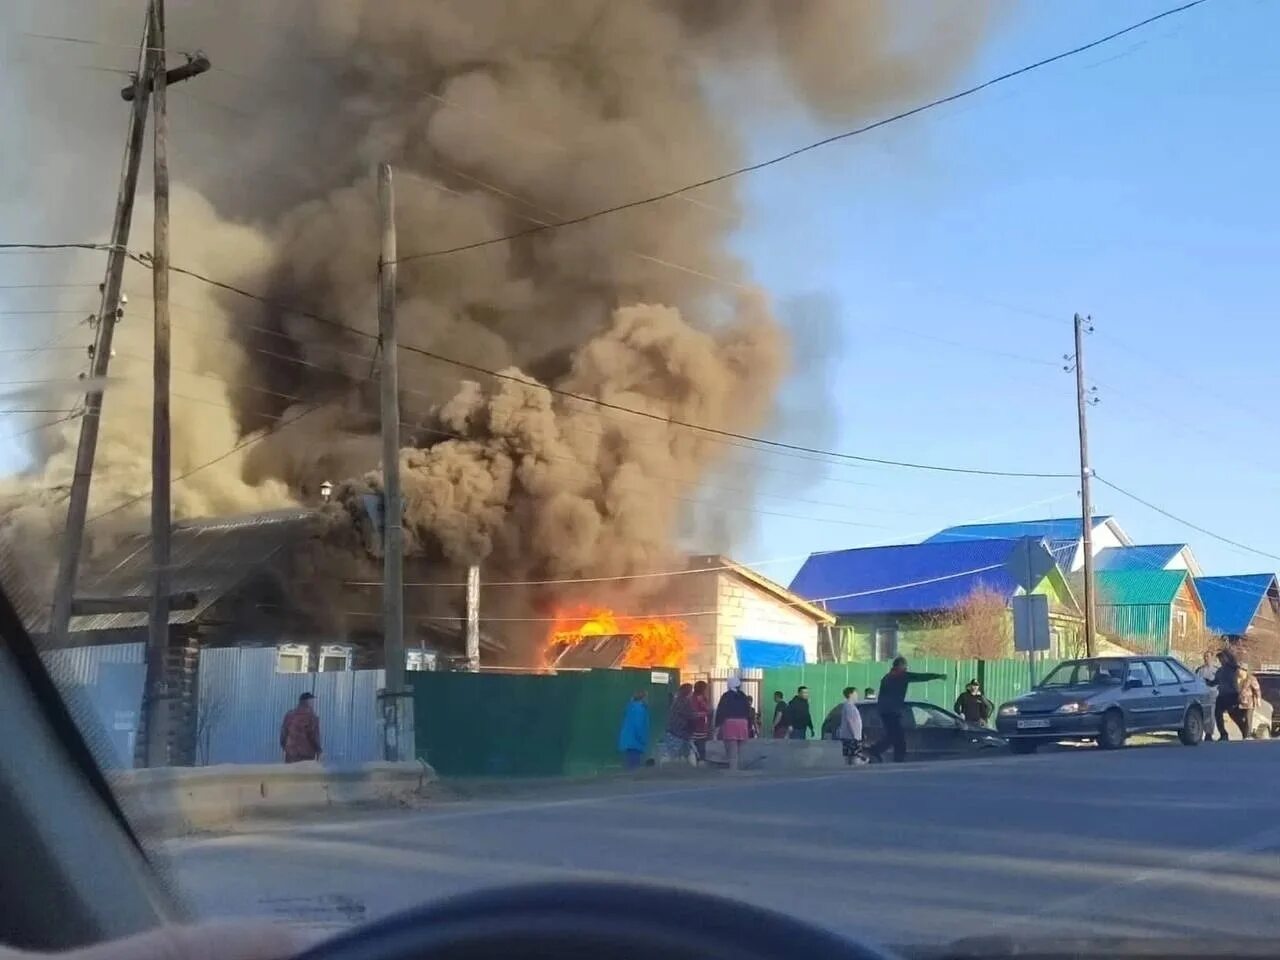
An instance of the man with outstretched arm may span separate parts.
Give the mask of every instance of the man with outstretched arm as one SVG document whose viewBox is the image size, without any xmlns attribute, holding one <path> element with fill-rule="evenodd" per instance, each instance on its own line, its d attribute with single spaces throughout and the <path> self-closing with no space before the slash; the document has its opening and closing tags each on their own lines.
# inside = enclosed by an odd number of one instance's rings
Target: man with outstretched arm
<svg viewBox="0 0 1280 960">
<path fill-rule="evenodd" d="M 917 673 L 909 671 L 906 657 L 899 656 L 893 660 L 891 669 L 881 680 L 876 701 L 884 730 L 881 740 L 871 747 L 870 752 L 879 760 L 886 747 L 892 746 L 894 763 L 902 763 L 906 756 L 906 746 L 902 716 L 905 706 L 908 684 L 946 678 L 946 674 L 932 673 Z"/>
</svg>

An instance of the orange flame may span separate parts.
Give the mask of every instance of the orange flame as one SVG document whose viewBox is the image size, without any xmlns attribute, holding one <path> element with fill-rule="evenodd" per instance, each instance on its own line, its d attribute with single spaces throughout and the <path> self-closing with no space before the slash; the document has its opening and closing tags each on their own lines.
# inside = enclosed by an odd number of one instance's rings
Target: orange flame
<svg viewBox="0 0 1280 960">
<path fill-rule="evenodd" d="M 661 667 L 688 668 L 690 656 L 697 644 L 687 625 L 681 620 L 660 617 L 640 618 L 621 616 L 608 609 L 580 607 L 572 611 L 557 611 L 543 651 L 544 658 L 549 664 L 566 648 L 580 643 L 589 638 L 616 635 L 629 635 L 633 638 L 624 654 L 621 667 Z"/>
</svg>

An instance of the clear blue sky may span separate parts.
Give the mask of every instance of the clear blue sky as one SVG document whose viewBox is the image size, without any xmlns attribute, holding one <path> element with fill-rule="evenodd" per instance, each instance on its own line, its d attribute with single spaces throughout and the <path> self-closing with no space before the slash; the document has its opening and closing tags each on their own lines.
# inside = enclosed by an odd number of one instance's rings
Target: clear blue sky
<svg viewBox="0 0 1280 960">
<path fill-rule="evenodd" d="M 1073 311 L 1092 314 L 1098 331 L 1086 344 L 1086 370 L 1103 400 L 1091 413 L 1092 459 L 1098 473 L 1171 511 L 1231 538 L 1280 555 L 1280 468 L 1271 398 L 1278 378 L 1274 319 L 1280 248 L 1275 104 L 1280 101 L 1280 62 L 1274 57 L 1280 5 L 1246 0 L 1216 0 L 1135 35 L 952 105 L 751 176 L 744 184 L 750 216 L 737 246 L 776 299 L 812 293 L 830 299 L 843 343 L 831 347 L 831 448 L 875 456 L 1020 470 L 1072 471 L 1076 466 L 1073 378 L 1061 369 Z M 1068 480 L 1008 480 L 839 467 L 800 491 L 785 474 L 764 474 L 763 489 L 822 503 L 761 499 L 758 508 L 825 519 L 757 516 L 755 533 L 736 550 L 747 561 L 905 537 L 1062 494 L 1061 500 L 1016 514 L 1024 518 L 1078 512 L 1077 484 Z M 1000 23 L 957 87 L 1070 47 L 1172 5 L 1108 0 L 1036 0 Z M 1210 574 L 1276 570 L 1280 563 L 1236 551 L 1095 485 L 1095 508 L 1115 515 L 1138 543 L 1189 542 Z M 813 136 L 820 128 L 789 124 L 765 131 L 751 146 L 759 157 Z M 769 455 L 760 461 L 787 471 L 814 465 Z M 761 568 L 786 583 L 799 560 Z"/>
</svg>

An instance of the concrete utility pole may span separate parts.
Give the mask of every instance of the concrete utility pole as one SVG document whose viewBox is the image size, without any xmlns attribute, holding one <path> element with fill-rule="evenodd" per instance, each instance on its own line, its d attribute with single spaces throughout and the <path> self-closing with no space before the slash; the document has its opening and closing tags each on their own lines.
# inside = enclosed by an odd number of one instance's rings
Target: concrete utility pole
<svg viewBox="0 0 1280 960">
<path fill-rule="evenodd" d="M 466 623 L 465 652 L 469 671 L 478 672 L 480 664 L 479 619 L 480 585 L 480 567 L 476 563 L 468 567 L 466 586 Z"/>
<path fill-rule="evenodd" d="M 1096 656 L 1095 598 L 1094 567 L 1092 549 L 1092 507 L 1090 485 L 1092 471 L 1089 464 L 1086 408 L 1090 402 L 1090 393 L 1086 390 L 1083 360 L 1083 333 L 1093 331 L 1088 320 L 1077 313 L 1074 317 L 1074 367 L 1076 378 L 1081 494 L 1083 567 L 1084 571 L 1084 607 L 1086 656 Z"/>
<path fill-rule="evenodd" d="M 412 702 L 405 686 L 404 613 L 402 502 L 399 469 L 399 451 L 398 348 L 395 313 L 397 254 L 392 175 L 390 164 L 382 163 L 378 169 L 378 196 L 381 231 L 378 297 L 381 358 L 381 420 L 384 510 L 383 539 L 383 614 L 385 689 L 382 693 L 385 759 L 389 761 L 409 761 L 413 759 Z"/>
<path fill-rule="evenodd" d="M 172 761 L 170 750 L 172 693 L 167 680 L 166 662 L 169 645 L 169 618 L 171 507 L 169 253 L 169 177 L 167 151 L 167 114 L 164 0 L 152 0 L 152 89 L 154 182 L 153 253 L 152 265 L 154 326 L 151 527 L 153 575 L 147 651 L 145 692 L 143 700 L 146 766 L 168 766 Z"/>
<path fill-rule="evenodd" d="M 88 390 L 86 394 L 51 613 L 50 632 L 56 646 L 66 644 L 85 524 L 92 472 L 100 424 L 104 385 L 111 356 L 114 327 L 120 315 L 120 292 L 132 217 L 149 98 L 151 59 L 148 49 L 152 32 L 152 10 L 149 5 L 146 15 L 128 126 L 123 164 L 112 228 L 106 270 L 97 317 L 98 323 Z"/>
</svg>

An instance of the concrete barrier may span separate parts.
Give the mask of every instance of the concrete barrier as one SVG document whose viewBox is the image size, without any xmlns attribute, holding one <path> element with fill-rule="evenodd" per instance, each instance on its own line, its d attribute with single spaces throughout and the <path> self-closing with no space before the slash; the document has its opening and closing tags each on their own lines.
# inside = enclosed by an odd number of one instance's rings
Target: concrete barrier
<svg viewBox="0 0 1280 960">
<path fill-rule="evenodd" d="M 746 741 L 741 747 L 741 765 L 743 769 L 789 770 L 794 769 L 833 769 L 846 767 L 840 741 L 814 739 L 800 740 L 756 738 Z M 726 762 L 724 743 L 710 740 L 707 745 L 708 760 L 719 763 Z"/>
<path fill-rule="evenodd" d="M 115 792 L 131 821 L 144 831 L 169 834 L 226 827 L 242 819 L 258 816 L 285 816 L 307 811 L 368 804 L 399 804 L 424 796 L 428 784 L 436 780 L 433 769 L 422 763 L 377 762 L 333 768 L 316 761 L 291 764 L 220 765 L 189 768 L 155 768 L 112 772 L 109 776 Z"/>
</svg>

